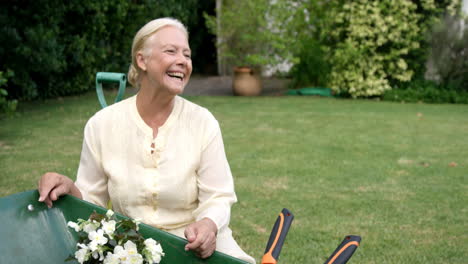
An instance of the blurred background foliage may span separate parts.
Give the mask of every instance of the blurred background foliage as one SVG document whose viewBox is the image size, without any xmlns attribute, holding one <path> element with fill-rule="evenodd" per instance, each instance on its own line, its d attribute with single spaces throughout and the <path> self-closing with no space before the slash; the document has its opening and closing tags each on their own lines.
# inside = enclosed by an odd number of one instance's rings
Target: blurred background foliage
<svg viewBox="0 0 468 264">
<path fill-rule="evenodd" d="M 205 16 L 208 27 L 218 38 L 217 45 L 220 51 L 220 58 L 232 66 L 251 66 L 265 69 L 275 69 L 284 62 L 292 66 L 288 72 L 279 73 L 292 79 L 292 88 L 315 87 L 329 87 L 340 97 L 382 98 L 386 100 L 436 102 L 463 102 L 468 101 L 466 81 L 462 81 L 467 75 L 466 55 L 468 51 L 467 35 L 460 26 L 463 19 L 460 0 L 358 0 L 354 1 L 342 0 L 331 1 L 323 0 L 256 0 L 244 1 L 222 0 L 222 6 L 215 15 Z M 447 92 L 450 96 L 435 96 Z"/>
<path fill-rule="evenodd" d="M 191 44 L 195 61 L 203 62 L 195 69 L 204 69 L 203 63 L 212 52 L 205 54 L 203 46 L 214 47 L 211 40 L 199 36 L 205 34 L 200 25 L 204 25 L 202 10 L 214 11 L 214 2 L 208 1 L 187 0 L 183 1 L 171 0 L 106 0 L 96 1 L 92 0 L 72 1 L 48 0 L 18 0 L 16 1 L 0 1 L 0 59 L 0 72 L 10 73 L 6 87 L 9 99 L 13 98 L 24 100 L 55 97 L 81 93 L 94 88 L 94 78 L 97 71 L 127 72 L 131 60 L 130 55 L 131 44 L 136 31 L 147 22 L 158 17 L 170 16 L 181 20 L 191 32 Z"/>
<path fill-rule="evenodd" d="M 468 23 L 460 12 L 461 0 L 384 0 L 330 1 L 298 0 L 298 11 L 295 15 L 298 40 L 293 50 L 300 61 L 292 66 L 290 74 L 294 88 L 317 86 L 331 87 L 337 95 L 348 97 L 380 97 L 386 100 L 437 102 L 468 102 L 466 77 L 468 68 L 466 64 L 468 51 L 468 34 L 459 27 L 463 19 Z M 434 94 L 442 94 L 446 92 L 451 95 L 438 97 Z"/>
<path fill-rule="evenodd" d="M 250 0 L 252 1 L 222 0 L 222 4 L 217 13 L 212 15 L 204 14 L 206 20 L 206 24 L 210 31 L 218 37 L 217 42 L 220 59 L 227 69 L 222 72 L 231 72 L 231 67 L 249 67 L 264 71 L 271 71 L 275 72 L 274 68 L 286 61 L 293 63 L 297 63 L 298 61 L 291 49 L 297 41 L 295 37 L 298 29 L 295 25 L 297 22 L 294 18 L 294 14 L 299 11 L 297 3 L 294 1 Z"/>
<path fill-rule="evenodd" d="M 442 101 L 447 102 L 468 102 L 467 59 L 468 39 L 467 26 L 460 28 L 463 17 L 460 12 L 461 0 L 359 0 L 355 1 L 339 0 L 247 0 L 238 1 L 224 0 L 221 15 L 215 12 L 216 0 L 101 0 L 64 1 L 54 0 L 11 0 L 0 2 L 0 68 L 1 76 L 0 109 L 15 109 L 18 100 L 31 100 L 77 94 L 93 89 L 95 73 L 99 71 L 127 72 L 130 60 L 130 46 L 135 32 L 148 21 L 157 17 L 170 16 L 181 20 L 189 29 L 195 73 L 216 75 L 216 35 L 221 38 L 221 57 L 227 57 L 245 64 L 259 64 L 273 69 L 286 60 L 292 68 L 281 76 L 290 77 L 294 88 L 321 86 L 333 88 L 336 95 L 347 97 L 378 97 L 386 100 L 436 102 Z M 221 23 L 221 31 L 217 26 L 217 14 Z M 451 96 L 438 96 L 447 93 Z"/>
</svg>

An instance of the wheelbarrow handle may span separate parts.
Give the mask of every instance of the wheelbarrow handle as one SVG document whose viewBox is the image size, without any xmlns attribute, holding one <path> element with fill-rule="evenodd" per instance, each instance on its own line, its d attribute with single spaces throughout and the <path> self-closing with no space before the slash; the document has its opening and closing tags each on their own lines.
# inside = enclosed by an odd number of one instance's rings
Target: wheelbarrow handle
<svg viewBox="0 0 468 264">
<path fill-rule="evenodd" d="M 351 235 L 347 235 L 333 253 L 327 260 L 324 264 L 345 264 L 351 257 L 354 253 L 357 248 L 360 244 L 361 238 L 360 236 Z"/>
<path fill-rule="evenodd" d="M 277 262 L 283 245 L 287 234 L 294 218 L 294 216 L 288 209 L 284 208 L 279 215 L 275 223 L 269 239 L 267 245 L 264 256 L 262 258 L 261 264 L 276 264 Z"/>
</svg>

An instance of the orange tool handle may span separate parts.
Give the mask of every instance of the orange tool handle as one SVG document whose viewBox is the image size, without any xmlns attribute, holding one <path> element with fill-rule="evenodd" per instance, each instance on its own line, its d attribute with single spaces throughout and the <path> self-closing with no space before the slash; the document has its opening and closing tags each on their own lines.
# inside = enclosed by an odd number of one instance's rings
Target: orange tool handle
<svg viewBox="0 0 468 264">
<path fill-rule="evenodd" d="M 283 245 L 287 234 L 294 218 L 294 216 L 288 209 L 284 208 L 278 217 L 275 223 L 269 239 L 267 245 L 264 256 L 262 258 L 261 264 L 276 264 L 277 262 Z"/>
<path fill-rule="evenodd" d="M 345 264 L 351 257 L 354 253 L 358 246 L 360 245 L 361 237 L 352 235 L 348 235 L 344 239 L 325 263 L 326 264 Z"/>
</svg>

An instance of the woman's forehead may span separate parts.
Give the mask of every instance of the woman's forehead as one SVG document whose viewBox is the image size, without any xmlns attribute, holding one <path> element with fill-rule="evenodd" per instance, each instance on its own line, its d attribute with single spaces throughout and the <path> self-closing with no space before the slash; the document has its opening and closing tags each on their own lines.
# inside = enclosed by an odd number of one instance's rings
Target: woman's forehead
<svg viewBox="0 0 468 264">
<path fill-rule="evenodd" d="M 176 27 L 171 26 L 167 26 L 162 28 L 156 32 L 147 40 L 147 44 L 154 45 L 162 46 L 169 45 L 181 46 L 184 47 L 189 48 L 189 45 L 187 36 L 185 32 L 180 29 Z"/>
</svg>

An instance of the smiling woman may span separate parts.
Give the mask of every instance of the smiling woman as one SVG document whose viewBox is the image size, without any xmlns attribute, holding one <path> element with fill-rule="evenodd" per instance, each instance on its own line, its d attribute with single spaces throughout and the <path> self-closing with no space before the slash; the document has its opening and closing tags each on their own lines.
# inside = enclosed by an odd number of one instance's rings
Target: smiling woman
<svg viewBox="0 0 468 264">
<path fill-rule="evenodd" d="M 208 110 L 178 96 L 188 82 L 192 71 L 191 51 L 188 42 L 188 32 L 179 21 L 169 18 L 152 20 L 137 32 L 132 45 L 132 64 L 129 71 L 129 82 L 140 90 L 137 95 L 103 109 L 94 115 L 86 124 L 83 145 L 76 183 L 65 176 L 57 173 L 47 173 L 43 175 L 39 184 L 40 200 L 50 206 L 59 196 L 67 193 L 104 207 L 111 200 L 114 210 L 132 218 L 140 218 L 145 223 L 187 239 L 185 250 L 193 250 L 200 258 L 207 258 L 217 250 L 255 264 L 254 259 L 242 251 L 232 236 L 229 226 L 231 206 L 237 200 L 230 168 L 226 158 L 221 132 L 218 122 Z"/>
</svg>

